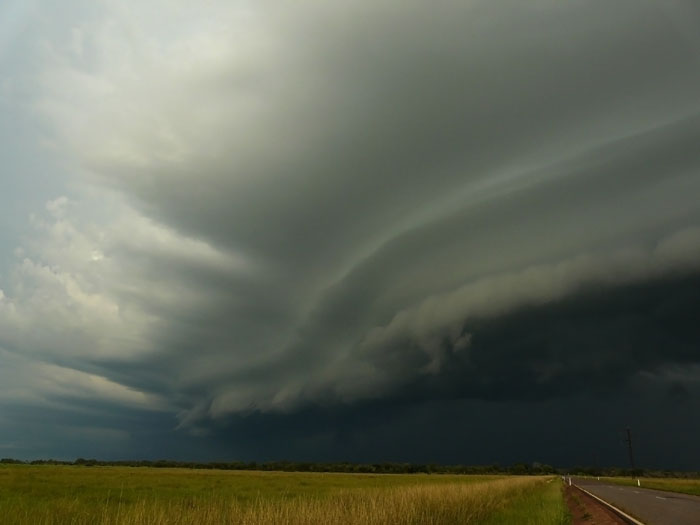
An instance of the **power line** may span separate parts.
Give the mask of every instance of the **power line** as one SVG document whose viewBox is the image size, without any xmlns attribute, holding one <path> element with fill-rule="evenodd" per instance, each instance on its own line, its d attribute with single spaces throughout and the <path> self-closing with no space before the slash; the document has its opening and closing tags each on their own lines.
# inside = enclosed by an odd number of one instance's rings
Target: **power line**
<svg viewBox="0 0 700 525">
<path fill-rule="evenodd" d="M 630 463 L 632 469 L 635 469 L 635 466 L 633 452 L 631 434 L 631 430 L 628 426 L 626 429 L 627 439 L 624 441 L 627 443 Z"/>
</svg>

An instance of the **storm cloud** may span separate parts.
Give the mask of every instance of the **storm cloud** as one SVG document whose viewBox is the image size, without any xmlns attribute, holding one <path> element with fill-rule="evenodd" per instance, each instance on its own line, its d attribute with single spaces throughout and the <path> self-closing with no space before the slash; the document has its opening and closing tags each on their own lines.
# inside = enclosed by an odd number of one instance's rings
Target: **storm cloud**
<svg viewBox="0 0 700 525">
<path fill-rule="evenodd" d="M 545 407 L 540 423 L 572 406 L 626 406 L 628 414 L 644 413 L 631 392 L 641 389 L 662 420 L 663 403 L 697 406 L 699 385 L 700 209 L 700 9 L 692 2 L 541 2 L 356 2 L 346 5 L 212 2 L 203 7 L 181 2 L 73 2 L 66 10 L 38 3 L 12 12 L 18 27 L 35 27 L 41 39 L 1 26 L 16 53 L 0 55 L 2 102 L 30 132 L 4 141 L 3 150 L 13 219 L 0 241 L 4 253 L 0 289 L 0 430 L 35 427 L 42 414 L 52 410 L 58 435 L 102 436 L 109 446 L 97 451 L 112 456 L 211 448 L 211 456 L 288 456 L 361 459 L 371 456 L 369 444 L 428 420 L 446 430 L 455 412 L 472 406 L 495 430 L 526 405 Z M 418 443 L 404 440 L 395 460 L 427 458 Z M 699 468 L 696 455 L 655 457 L 649 461 Z M 537 440 L 535 431 L 522 449 L 506 453 L 503 461 L 528 457 Z M 52 171 L 33 174 L 29 144 Z M 499 461 L 495 450 L 486 450 L 470 462 Z M 52 448 L 34 443 L 21 454 L 51 453 Z M 435 449 L 440 461 L 459 461 L 456 444 L 444 457 Z M 553 459 L 573 462 L 568 448 Z M 485 434 L 472 443 L 477 448 L 490 440 Z M 19 227 L 18 210 L 31 218 Z M 15 429 L 10 444 L 25 439 Z"/>
</svg>

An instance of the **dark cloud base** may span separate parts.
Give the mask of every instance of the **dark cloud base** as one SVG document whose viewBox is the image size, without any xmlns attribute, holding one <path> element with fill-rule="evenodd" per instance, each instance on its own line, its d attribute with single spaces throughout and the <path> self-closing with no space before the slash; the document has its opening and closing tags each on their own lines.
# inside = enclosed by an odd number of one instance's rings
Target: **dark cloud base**
<svg viewBox="0 0 700 525">
<path fill-rule="evenodd" d="M 632 426 L 639 452 L 638 464 L 648 468 L 700 469 L 700 454 L 689 444 L 700 441 L 700 423 L 694 415 L 700 407 L 700 318 L 700 272 L 631 286 L 585 290 L 568 300 L 523 309 L 498 319 L 469 320 L 462 331 L 473 334 L 468 352 L 455 354 L 443 367 L 444 371 L 407 386 L 393 397 L 350 405 L 326 407 L 315 406 L 290 414 L 256 413 L 233 417 L 211 429 L 219 454 L 228 459 L 266 459 L 439 462 L 446 463 L 475 463 L 541 461 L 561 465 L 586 464 L 625 465 L 626 459 L 621 433 L 627 425 Z"/>
<path fill-rule="evenodd" d="M 700 439 L 700 344 L 700 271 L 629 286 L 589 288 L 565 300 L 524 308 L 498 318 L 470 319 L 463 324 L 462 334 L 472 334 L 470 347 L 454 353 L 445 340 L 445 359 L 440 372 L 426 375 L 389 395 L 385 393 L 364 402 L 316 404 L 288 413 L 252 412 L 204 422 L 197 437 L 186 427 L 176 431 L 177 419 L 165 413 L 124 410 L 94 402 L 80 404 L 81 410 L 16 408 L 3 410 L 15 423 L 3 438 L 14 445 L 1 455 L 32 459 L 37 457 L 122 459 L 163 458 L 200 461 L 233 460 L 259 461 L 274 460 L 449 463 L 477 464 L 539 461 L 556 465 L 626 465 L 627 458 L 621 433 L 626 426 L 632 427 L 640 467 L 700 470 L 700 452 L 695 445 Z M 42 429 L 49 423 L 53 435 L 48 441 Z"/>
<path fill-rule="evenodd" d="M 526 308 L 502 318 L 475 320 L 465 323 L 463 333 L 472 335 L 470 347 L 466 353 L 447 354 L 453 356 L 442 374 L 426 380 L 425 389 L 443 393 L 448 397 L 472 397 L 496 400 L 550 398 L 574 393 L 607 395 L 624 388 L 629 381 L 641 373 L 656 374 L 669 365 L 683 366 L 700 363 L 700 273 L 691 275 L 671 277 L 660 281 L 611 289 L 607 288 L 589 289 L 567 300 L 534 308 Z"/>
</svg>

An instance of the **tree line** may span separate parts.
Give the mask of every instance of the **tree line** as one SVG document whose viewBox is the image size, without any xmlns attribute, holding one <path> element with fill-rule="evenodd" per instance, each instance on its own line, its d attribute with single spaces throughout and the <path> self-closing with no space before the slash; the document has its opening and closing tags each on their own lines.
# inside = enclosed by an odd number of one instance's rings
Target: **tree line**
<svg viewBox="0 0 700 525">
<path fill-rule="evenodd" d="M 113 466 L 164 468 L 178 468 L 232 470 L 282 471 L 293 472 L 322 472 L 408 474 L 414 473 L 443 474 L 511 474 L 531 475 L 552 474 L 558 472 L 552 466 L 535 463 L 531 464 L 521 463 L 505 466 L 496 464 L 484 465 L 454 465 L 399 463 L 388 462 L 378 463 L 274 461 L 260 462 L 253 461 L 199 462 L 168 460 L 123 460 L 109 461 L 94 459 L 78 458 L 73 461 L 50 459 L 40 459 L 25 461 L 9 458 L 2 458 L 0 463 L 42 465 Z"/>
<path fill-rule="evenodd" d="M 274 461 L 260 462 L 253 461 L 199 462 L 168 460 L 122 460 L 110 461 L 81 458 L 70 461 L 51 459 L 39 459 L 26 461 L 10 458 L 1 458 L 0 464 L 60 465 L 93 466 L 116 466 L 162 468 L 274 471 L 297 472 L 320 472 L 402 474 L 424 473 L 429 474 L 463 474 L 482 475 L 497 474 L 530 475 L 565 474 L 586 476 L 625 477 L 655 477 L 700 478 L 700 472 L 689 472 L 666 470 L 635 469 L 614 467 L 594 467 L 578 466 L 570 468 L 556 468 L 550 465 L 538 463 L 517 463 L 505 466 L 497 464 L 481 465 L 450 465 L 383 462 L 379 463 Z"/>
</svg>

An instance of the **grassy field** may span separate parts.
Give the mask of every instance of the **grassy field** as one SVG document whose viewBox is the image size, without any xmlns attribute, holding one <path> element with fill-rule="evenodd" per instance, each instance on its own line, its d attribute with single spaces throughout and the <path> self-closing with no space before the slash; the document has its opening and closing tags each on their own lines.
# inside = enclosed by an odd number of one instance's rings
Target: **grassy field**
<svg viewBox="0 0 700 525">
<path fill-rule="evenodd" d="M 700 479 L 663 478 L 644 478 L 640 478 L 642 488 L 646 488 L 662 490 L 700 496 Z M 603 480 L 622 485 L 637 486 L 637 478 L 621 477 L 601 477 L 601 481 Z"/>
<path fill-rule="evenodd" d="M 0 465 L 0 514 L 3 523 L 23 525 L 84 524 L 251 524 L 440 524 L 465 523 L 504 524 L 565 524 L 569 520 L 561 495 L 561 484 L 553 477 L 458 476 L 443 475 L 330 474 L 104 467 Z"/>
</svg>

